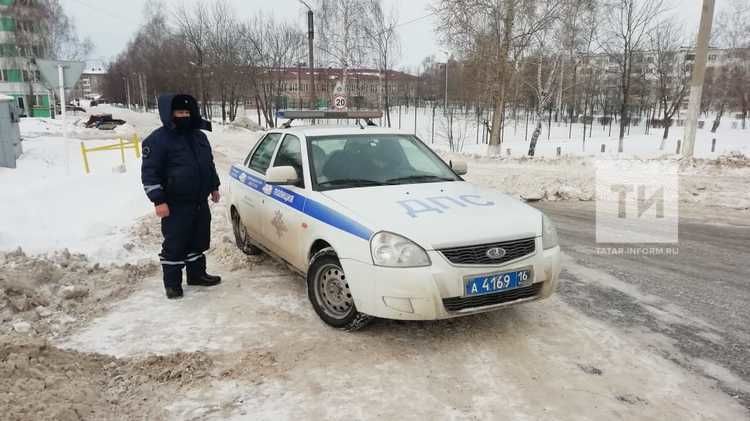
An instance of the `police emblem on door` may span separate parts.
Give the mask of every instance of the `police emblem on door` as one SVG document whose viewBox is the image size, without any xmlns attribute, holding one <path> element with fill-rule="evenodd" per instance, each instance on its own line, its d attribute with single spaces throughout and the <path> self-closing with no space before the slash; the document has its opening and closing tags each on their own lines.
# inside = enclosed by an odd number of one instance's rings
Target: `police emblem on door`
<svg viewBox="0 0 750 421">
<path fill-rule="evenodd" d="M 288 230 L 288 229 L 284 221 L 283 215 L 281 211 L 276 210 L 273 218 L 271 222 L 272 225 L 275 229 L 278 237 L 281 238 Z"/>
</svg>

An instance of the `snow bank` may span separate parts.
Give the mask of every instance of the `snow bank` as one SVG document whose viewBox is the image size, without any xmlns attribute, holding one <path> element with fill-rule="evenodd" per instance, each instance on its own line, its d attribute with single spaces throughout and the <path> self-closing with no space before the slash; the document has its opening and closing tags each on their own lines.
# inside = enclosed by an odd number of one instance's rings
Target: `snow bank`
<svg viewBox="0 0 750 421">
<path fill-rule="evenodd" d="M 606 157 L 575 157 L 567 156 L 559 158 L 493 157 L 480 157 L 476 155 L 451 153 L 438 151 L 444 160 L 467 160 L 469 164 L 469 172 L 465 178 L 472 182 L 497 189 L 513 196 L 530 201 L 545 200 L 574 200 L 589 201 L 595 199 L 596 165 L 597 159 L 619 160 L 628 158 Z M 674 157 L 665 158 L 677 163 L 679 167 L 679 198 L 681 202 L 714 207 L 724 207 L 742 210 L 750 209 L 750 191 L 747 187 L 750 183 L 750 159 L 738 154 L 733 154 L 714 159 L 685 160 Z M 646 163 L 651 160 L 630 159 Z"/>
<path fill-rule="evenodd" d="M 0 168 L 0 189 L 3 193 L 3 205 L 0 209 L 0 250 L 8 250 L 20 247 L 31 253 L 47 253 L 54 250 L 68 248 L 71 252 L 87 254 L 96 261 L 132 261 L 143 257 L 122 248 L 127 239 L 123 228 L 132 224 L 134 219 L 150 211 L 150 205 L 144 196 L 140 180 L 140 162 L 130 150 L 126 155 L 126 173 L 113 172 L 113 167 L 120 164 L 120 152 L 98 152 L 90 155 L 91 175 L 84 174 L 79 142 L 52 136 L 41 136 L 24 141 L 24 152 L 15 170 Z M 109 144 L 111 140 L 87 141 L 88 146 L 98 143 Z M 36 128 L 43 127 L 44 123 L 36 123 Z"/>
<path fill-rule="evenodd" d="M 262 128 L 256 122 L 245 116 L 240 116 L 231 123 L 231 125 L 247 129 L 251 131 L 258 131 Z"/>
</svg>

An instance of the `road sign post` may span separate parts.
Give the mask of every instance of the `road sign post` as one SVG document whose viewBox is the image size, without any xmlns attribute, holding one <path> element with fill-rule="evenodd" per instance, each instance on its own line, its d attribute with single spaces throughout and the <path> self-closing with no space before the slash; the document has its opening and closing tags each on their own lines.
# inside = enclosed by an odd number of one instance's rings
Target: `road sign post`
<svg viewBox="0 0 750 421">
<path fill-rule="evenodd" d="M 343 110 L 347 109 L 347 97 L 345 87 L 343 83 L 340 81 L 336 83 L 333 92 L 333 105 L 336 110 Z"/>
<path fill-rule="evenodd" d="M 57 68 L 58 70 L 58 77 L 61 112 L 62 128 L 64 142 L 65 154 L 66 174 L 70 174 L 70 154 L 67 139 L 67 132 L 65 122 L 66 118 L 65 95 L 64 72 L 64 68 L 62 64 L 58 64 Z"/>
<path fill-rule="evenodd" d="M 47 88 L 52 91 L 59 88 L 59 100 L 60 104 L 65 153 L 66 167 L 66 174 L 70 174 L 69 148 L 65 123 L 66 111 L 65 90 L 73 89 L 78 81 L 83 71 L 85 64 L 84 62 L 47 60 L 37 59 L 36 63 L 43 81 Z M 53 106 L 53 117 L 55 111 Z"/>
</svg>

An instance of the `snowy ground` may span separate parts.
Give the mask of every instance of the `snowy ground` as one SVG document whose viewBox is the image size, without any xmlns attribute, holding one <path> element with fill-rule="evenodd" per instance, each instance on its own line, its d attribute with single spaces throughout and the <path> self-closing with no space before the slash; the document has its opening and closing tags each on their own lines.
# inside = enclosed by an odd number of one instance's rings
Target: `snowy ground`
<svg viewBox="0 0 750 421">
<path fill-rule="evenodd" d="M 11 198 L 0 210 L 0 349 L 0 389 L 16 391 L 16 396 L 0 393 L 0 407 L 8 404 L 10 418 L 61 418 L 73 414 L 85 419 L 394 419 L 747 419 L 750 393 L 747 376 L 708 354 L 699 359 L 686 354 L 669 335 L 645 325 L 640 330 L 614 322 L 588 294 L 606 286 L 623 306 L 617 320 L 631 320 L 632 302 L 644 307 L 659 326 L 679 325 L 713 341 L 723 342 L 722 321 L 691 311 L 690 302 L 662 300 L 625 280 L 642 262 L 619 263 L 613 268 L 592 267 L 581 255 L 584 245 L 567 244 L 562 293 L 546 301 L 479 316 L 431 323 L 380 322 L 363 332 L 348 335 L 325 327 L 310 308 L 301 280 L 267 259 L 246 257 L 234 248 L 223 202 L 213 205 L 213 247 L 209 254 L 209 268 L 225 277 L 223 284 L 213 289 L 187 288 L 184 301 L 166 302 L 155 262 L 160 240 L 157 220 L 140 187 L 138 161 L 129 154 L 124 173 L 111 171 L 119 162 L 119 152 L 103 153 L 92 161 L 93 174 L 83 175 L 78 142 L 111 142 L 96 131 L 70 128 L 77 140 L 69 141 L 70 171 L 66 169 L 61 125 L 45 120 L 24 121 L 25 153 L 17 170 L 0 169 L 0 190 Z M 469 180 L 520 196 L 536 194 L 547 200 L 591 200 L 591 158 L 571 157 L 559 160 L 490 159 L 469 155 Z M 749 174 L 746 160 L 719 163 L 701 161 L 681 164 L 683 208 L 702 223 L 718 212 L 735 225 L 747 218 Z M 222 177 L 232 162 L 242 159 L 260 133 L 219 125 L 210 136 Z M 121 135 L 146 134 L 159 123 L 156 116 L 97 106 L 129 122 Z M 560 232 L 575 240 L 581 227 L 563 219 Z M 737 335 L 733 346 L 748 346 L 750 340 Z M 35 257 L 9 252 L 20 246 Z M 40 405 L 36 393 L 44 393 L 46 405 Z M 54 346 L 42 346 L 47 338 Z"/>
</svg>

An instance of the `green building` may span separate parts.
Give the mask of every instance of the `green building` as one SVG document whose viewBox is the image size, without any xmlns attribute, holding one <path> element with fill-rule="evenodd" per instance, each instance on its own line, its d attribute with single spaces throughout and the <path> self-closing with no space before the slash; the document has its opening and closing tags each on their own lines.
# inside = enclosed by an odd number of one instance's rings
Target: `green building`
<svg viewBox="0 0 750 421">
<path fill-rule="evenodd" d="M 0 93 L 13 97 L 22 114 L 31 117 L 50 117 L 50 98 L 49 91 L 41 82 L 41 78 L 35 64 L 35 58 L 45 57 L 45 35 L 46 29 L 41 22 L 40 15 L 40 0 L 0 0 Z"/>
</svg>

